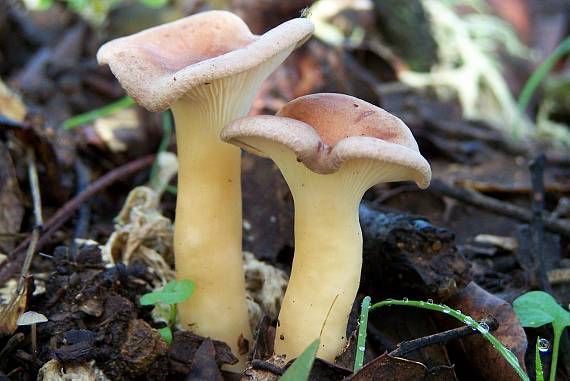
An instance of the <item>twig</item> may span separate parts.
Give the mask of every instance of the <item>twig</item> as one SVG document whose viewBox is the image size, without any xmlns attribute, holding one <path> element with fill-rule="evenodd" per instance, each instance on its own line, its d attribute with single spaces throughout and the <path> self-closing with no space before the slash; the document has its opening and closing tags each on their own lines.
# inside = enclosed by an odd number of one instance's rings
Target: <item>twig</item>
<svg viewBox="0 0 570 381">
<path fill-rule="evenodd" d="M 544 214 L 544 199 L 545 195 L 543 174 L 544 172 L 545 156 L 541 154 L 532 161 L 529 166 L 532 186 L 532 198 L 531 202 L 532 218 L 530 226 L 532 252 L 534 275 L 537 279 L 539 287 L 544 291 L 548 292 L 552 292 L 548 279 L 545 267 L 543 253 L 544 227 L 543 212 Z"/>
<path fill-rule="evenodd" d="M 48 219 L 44 226 L 46 230 L 37 242 L 36 249 L 40 249 L 48 240 L 52 234 L 56 232 L 72 215 L 82 204 L 101 191 L 114 183 L 127 177 L 151 165 L 154 159 L 154 155 L 150 155 L 135 160 L 111 171 L 102 176 L 87 187 L 84 192 L 77 195 L 67 203 Z M 10 255 L 10 260 L 0 263 L 0 285 L 4 284 L 7 279 L 11 278 L 21 265 L 24 259 L 21 254 L 31 241 L 31 237 L 22 242 Z"/>
<path fill-rule="evenodd" d="M 479 331 L 469 326 L 464 326 L 462 327 L 456 328 L 428 336 L 404 342 L 398 344 L 397 348 L 389 353 L 390 356 L 396 357 L 400 357 L 406 354 L 424 347 L 436 344 L 445 343 L 479 333 Z M 496 319 L 495 319 L 489 315 L 480 322 L 487 324 L 489 331 L 493 331 L 497 329 L 499 325 Z"/>
<path fill-rule="evenodd" d="M 35 224 L 32 233 L 29 246 L 28 247 L 21 271 L 20 278 L 17 285 L 16 294 L 21 290 L 26 276 L 30 268 L 33 257 L 42 227 L 43 223 L 41 197 L 37 171 L 34 152 L 32 148 L 28 147 L 26 150 L 28 169 L 28 174 L 32 197 Z"/>
<path fill-rule="evenodd" d="M 467 189 L 461 189 L 448 184 L 439 179 L 434 179 L 431 184 L 429 190 L 434 193 L 453 198 L 471 205 L 486 209 L 494 213 L 506 216 L 528 223 L 532 222 L 532 211 L 489 197 L 475 191 Z M 555 218 L 549 213 L 543 212 L 544 227 L 550 231 L 566 236 L 570 236 L 570 222 L 565 221 Z"/>
</svg>

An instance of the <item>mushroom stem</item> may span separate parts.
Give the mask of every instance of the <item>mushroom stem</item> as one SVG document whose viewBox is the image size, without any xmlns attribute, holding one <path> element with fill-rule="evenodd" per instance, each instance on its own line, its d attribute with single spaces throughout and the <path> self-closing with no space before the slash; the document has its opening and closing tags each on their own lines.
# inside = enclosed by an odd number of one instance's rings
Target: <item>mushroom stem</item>
<svg viewBox="0 0 570 381">
<path fill-rule="evenodd" d="M 346 345 L 346 331 L 349 315 L 359 286 L 362 261 L 362 237 L 357 207 L 366 188 L 359 180 L 346 176 L 348 168 L 344 168 L 337 173 L 329 175 L 316 174 L 307 169 L 301 164 L 294 165 L 290 162 L 285 165 L 279 165 L 291 189 L 295 206 L 295 252 L 291 275 L 280 313 L 275 343 L 275 354 L 285 354 L 288 359 L 294 358 L 316 338 L 321 334 L 321 346 L 318 353 L 319 357 L 332 362 Z"/>
<path fill-rule="evenodd" d="M 172 108 L 177 127 L 178 154 L 180 168 L 178 182 L 174 243 L 177 279 L 191 279 L 197 286 L 192 297 L 178 305 L 178 316 L 183 327 L 202 335 L 226 342 L 238 356 L 238 340 L 241 334 L 246 340 L 251 338 L 246 301 L 241 241 L 242 237 L 242 218 L 240 172 L 240 149 L 220 141 L 215 132 L 215 115 L 210 118 L 203 114 L 197 113 L 192 102 L 179 102 Z"/>
<path fill-rule="evenodd" d="M 247 114 L 257 91 L 264 79 L 288 56 L 295 46 L 291 45 L 261 64 L 245 72 L 204 83 L 193 88 L 171 106 L 175 120 L 179 163 L 179 170 L 174 243 L 177 279 L 192 279 L 196 284 L 196 290 L 190 299 L 180 304 L 178 310 L 180 321 L 184 327 L 202 335 L 226 342 L 240 361 L 233 369 L 242 370 L 246 353 L 240 353 L 238 342 L 241 336 L 252 343 L 246 302 L 242 247 L 242 209 L 240 173 L 241 167 L 241 149 L 219 140 L 219 133 L 226 124 Z"/>
</svg>

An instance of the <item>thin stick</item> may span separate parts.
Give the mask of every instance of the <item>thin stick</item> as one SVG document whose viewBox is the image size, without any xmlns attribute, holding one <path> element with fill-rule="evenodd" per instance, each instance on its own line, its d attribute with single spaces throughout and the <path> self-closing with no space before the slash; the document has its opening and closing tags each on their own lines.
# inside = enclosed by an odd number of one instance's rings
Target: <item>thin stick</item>
<svg viewBox="0 0 570 381">
<path fill-rule="evenodd" d="M 534 275 L 537 279 L 540 288 L 546 292 L 552 292 L 548 279 L 544 261 L 543 241 L 544 239 L 544 222 L 543 218 L 544 212 L 544 199 L 545 195 L 544 182 L 544 168 L 546 160 L 545 156 L 541 154 L 532 161 L 529 167 L 530 171 L 532 187 L 532 194 L 531 205 L 532 217 L 530 225 L 531 231 L 531 239 Z"/>
<path fill-rule="evenodd" d="M 96 194 L 118 181 L 126 178 L 151 165 L 154 159 L 154 155 L 150 155 L 135 160 L 111 171 L 102 176 L 91 184 L 82 192 L 69 201 L 52 216 L 48 220 L 44 226 L 46 230 L 37 242 L 36 249 L 40 249 L 48 240 L 50 236 L 58 230 L 73 214 L 84 202 L 88 200 Z M 0 285 L 4 284 L 6 280 L 11 278 L 13 275 L 23 263 L 24 258 L 21 254 L 31 241 L 31 237 L 22 242 L 10 255 L 10 260 L 0 263 Z"/>
<path fill-rule="evenodd" d="M 32 233 L 30 244 L 28 247 L 21 271 L 21 275 L 17 285 L 16 294 L 20 291 L 24 283 L 25 277 L 29 271 L 42 227 L 43 223 L 41 197 L 34 152 L 32 148 L 28 147 L 26 151 L 28 170 L 28 174 L 32 197 L 35 223 Z"/>
<path fill-rule="evenodd" d="M 416 350 L 435 344 L 443 344 L 453 340 L 459 339 L 479 333 L 479 331 L 468 326 L 464 326 L 424 337 L 399 343 L 396 349 L 389 353 L 390 356 L 399 357 Z M 480 321 L 488 325 L 490 333 L 498 328 L 498 322 L 494 318 L 489 316 Z"/>
<path fill-rule="evenodd" d="M 450 197 L 471 205 L 486 209 L 494 213 L 506 216 L 528 223 L 532 222 L 532 211 L 527 209 L 516 206 L 484 195 L 473 190 L 457 188 L 438 179 L 434 179 L 431 183 L 429 190 L 434 193 Z M 543 217 L 544 227 L 553 232 L 566 236 L 570 236 L 570 222 L 555 218 L 549 213 L 544 212 Z"/>
</svg>

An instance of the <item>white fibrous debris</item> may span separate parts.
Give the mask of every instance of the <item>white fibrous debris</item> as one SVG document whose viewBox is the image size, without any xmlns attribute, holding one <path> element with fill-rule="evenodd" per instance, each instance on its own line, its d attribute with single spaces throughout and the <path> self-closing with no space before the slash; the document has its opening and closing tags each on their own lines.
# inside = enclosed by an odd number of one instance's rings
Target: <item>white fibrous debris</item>
<svg viewBox="0 0 570 381">
<path fill-rule="evenodd" d="M 244 252 L 244 265 L 246 284 L 247 299 L 250 315 L 250 325 L 255 328 L 263 316 L 266 315 L 273 319 L 277 318 L 288 282 L 288 278 L 285 272 L 269 264 L 263 262 L 256 259 L 252 253 Z"/>
<path fill-rule="evenodd" d="M 93 362 L 80 364 L 66 364 L 65 367 L 56 360 L 52 359 L 43 365 L 38 372 L 38 381 L 70 381 L 74 380 L 91 381 L 110 381 L 103 373 L 103 372 L 94 366 Z"/>
<path fill-rule="evenodd" d="M 139 262 L 147 266 L 149 271 L 157 277 L 155 287 L 159 287 L 174 279 L 175 275 L 172 265 L 174 260 L 173 247 L 173 225 L 171 221 L 160 213 L 158 195 L 150 188 L 141 185 L 130 192 L 124 205 L 116 220 L 115 230 L 102 250 L 104 259 L 111 263 L 121 262 L 127 264 Z"/>
</svg>

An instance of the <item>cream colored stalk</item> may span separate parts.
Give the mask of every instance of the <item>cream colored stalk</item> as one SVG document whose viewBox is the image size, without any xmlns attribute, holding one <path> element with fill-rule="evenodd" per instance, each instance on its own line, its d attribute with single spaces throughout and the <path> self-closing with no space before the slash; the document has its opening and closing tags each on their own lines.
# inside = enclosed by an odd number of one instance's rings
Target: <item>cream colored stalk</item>
<svg viewBox="0 0 570 381">
<path fill-rule="evenodd" d="M 365 191 L 377 183 L 407 180 L 413 180 L 424 189 L 429 183 L 432 174 L 429 165 L 419 152 L 418 147 L 410 131 L 399 119 L 379 108 L 353 97 L 337 94 L 315 94 L 300 98 L 288 104 L 274 117 L 269 116 L 247 117 L 234 121 L 222 131 L 222 138 L 260 155 L 270 157 L 280 169 L 291 190 L 295 205 L 295 253 L 291 276 L 279 317 L 275 343 L 276 354 L 284 354 L 290 359 L 298 356 L 313 340 L 321 335 L 321 346 L 318 356 L 332 362 L 346 344 L 346 330 L 348 319 L 359 285 L 362 260 L 362 237 L 358 214 L 358 206 Z"/>
<path fill-rule="evenodd" d="M 196 290 L 190 299 L 178 306 L 179 320 L 183 326 L 201 335 L 225 341 L 238 356 L 240 336 L 251 341 L 245 298 L 245 286 L 241 245 L 242 235 L 242 218 L 240 172 L 240 149 L 219 140 L 219 134 L 223 126 L 248 112 L 255 94 L 261 83 L 290 53 L 294 48 L 306 40 L 312 32 L 312 24 L 306 19 L 291 20 L 260 36 L 253 35 L 240 18 L 228 12 L 212 11 L 196 15 L 108 43 L 98 53 L 99 62 L 108 63 L 121 84 L 138 103 L 152 111 L 161 111 L 171 106 L 175 118 L 179 164 L 179 173 L 174 242 L 177 279 L 192 279 L 196 284 Z"/>
</svg>

